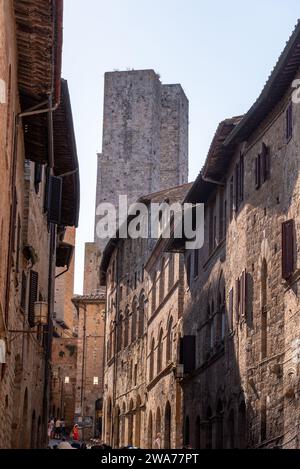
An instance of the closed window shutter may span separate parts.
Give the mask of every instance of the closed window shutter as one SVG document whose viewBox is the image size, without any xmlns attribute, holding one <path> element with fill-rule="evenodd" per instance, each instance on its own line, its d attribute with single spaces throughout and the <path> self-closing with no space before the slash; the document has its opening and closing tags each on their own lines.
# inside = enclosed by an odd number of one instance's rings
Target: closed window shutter
<svg viewBox="0 0 300 469">
<path fill-rule="evenodd" d="M 292 136 L 293 119 L 292 110 L 292 103 L 290 103 L 286 111 L 286 139 L 289 140 Z"/>
<path fill-rule="evenodd" d="M 247 312 L 246 310 L 247 308 L 247 274 L 245 269 L 242 273 L 241 282 L 241 314 L 242 316 L 246 316 Z"/>
<path fill-rule="evenodd" d="M 255 162 L 255 185 L 256 189 L 259 189 L 261 185 L 261 154 L 259 154 L 256 159 Z"/>
<path fill-rule="evenodd" d="M 34 327 L 34 305 L 37 300 L 38 294 L 38 273 L 34 271 L 30 271 L 30 288 L 29 293 L 28 314 L 28 320 L 31 327 Z"/>
<path fill-rule="evenodd" d="M 40 192 L 39 191 L 39 184 L 41 183 L 42 179 L 42 165 L 38 163 L 35 163 L 34 172 L 34 185 L 36 193 Z"/>
<path fill-rule="evenodd" d="M 236 211 L 238 210 L 240 198 L 240 169 L 239 164 L 236 164 L 235 171 L 235 207 Z"/>
<path fill-rule="evenodd" d="M 50 176 L 49 180 L 48 197 L 48 223 L 59 224 L 60 222 L 61 209 L 62 189 L 62 180 L 60 177 Z"/>
<path fill-rule="evenodd" d="M 232 332 L 233 328 L 233 298 L 234 292 L 233 288 L 232 288 L 229 293 L 229 328 Z"/>
<path fill-rule="evenodd" d="M 240 279 L 237 279 L 235 283 L 235 318 L 236 324 L 239 320 L 240 312 L 240 285 Z"/>
<path fill-rule="evenodd" d="M 262 168 L 261 172 L 262 178 L 262 182 L 265 182 L 269 177 L 270 165 L 269 148 L 263 142 L 262 147 L 261 160 Z"/>
<path fill-rule="evenodd" d="M 282 223 L 282 277 L 287 280 L 288 280 L 294 271 L 294 220 L 292 219 Z"/>
<path fill-rule="evenodd" d="M 244 197 L 244 157 L 241 153 L 239 168 L 239 178 L 240 182 L 239 187 L 239 198 L 241 202 L 243 201 Z"/>
<path fill-rule="evenodd" d="M 27 284 L 27 280 L 26 276 L 24 272 L 22 272 L 22 276 L 21 291 L 21 307 L 24 311 L 26 307 L 26 300 Z"/>
</svg>

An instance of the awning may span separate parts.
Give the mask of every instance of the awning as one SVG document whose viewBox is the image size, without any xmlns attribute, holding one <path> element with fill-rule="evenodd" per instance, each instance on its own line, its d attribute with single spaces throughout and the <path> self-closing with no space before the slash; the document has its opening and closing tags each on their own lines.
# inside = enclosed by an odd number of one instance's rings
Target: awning
<svg viewBox="0 0 300 469">
<path fill-rule="evenodd" d="M 56 267 L 65 267 L 69 268 L 72 258 L 74 250 L 74 246 L 65 242 L 61 242 L 57 247 L 56 252 Z"/>
</svg>

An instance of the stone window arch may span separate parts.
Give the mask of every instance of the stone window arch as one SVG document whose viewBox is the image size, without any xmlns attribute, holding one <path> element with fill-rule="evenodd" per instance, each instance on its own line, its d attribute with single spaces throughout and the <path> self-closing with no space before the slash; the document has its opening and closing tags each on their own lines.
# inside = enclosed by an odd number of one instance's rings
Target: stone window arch
<svg viewBox="0 0 300 469">
<path fill-rule="evenodd" d="M 151 345 L 150 355 L 149 360 L 150 358 L 149 375 L 149 381 L 152 381 L 154 377 L 154 358 L 155 342 L 154 338 L 152 338 Z"/>
<path fill-rule="evenodd" d="M 136 340 L 137 336 L 137 323 L 138 307 L 138 303 L 136 297 L 133 300 L 132 306 L 132 310 L 131 329 L 131 342 L 133 342 Z"/>
<path fill-rule="evenodd" d="M 173 320 L 172 316 L 171 316 L 168 323 L 167 335 L 166 350 L 166 362 L 167 364 L 172 361 L 172 351 L 173 333 Z"/>
<path fill-rule="evenodd" d="M 163 330 L 161 327 L 158 338 L 157 353 L 157 374 L 162 370 L 163 360 Z"/>
</svg>

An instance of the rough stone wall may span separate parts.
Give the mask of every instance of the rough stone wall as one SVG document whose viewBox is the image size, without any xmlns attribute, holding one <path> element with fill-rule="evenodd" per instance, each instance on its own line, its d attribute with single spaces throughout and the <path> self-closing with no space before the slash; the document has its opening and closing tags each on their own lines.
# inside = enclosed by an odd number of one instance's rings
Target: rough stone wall
<svg viewBox="0 0 300 469">
<path fill-rule="evenodd" d="M 103 143 L 102 154 L 98 154 L 98 165 L 96 203 L 96 207 L 101 203 L 106 202 L 111 203 L 117 208 L 119 195 L 127 195 L 129 203 L 136 201 L 141 195 L 181 184 L 187 181 L 188 163 L 187 145 L 188 135 L 188 102 L 180 85 L 162 85 L 158 76 L 153 70 L 138 70 L 140 71 L 110 72 L 105 74 L 103 133 Z M 99 217 L 96 213 L 95 224 L 95 241 L 102 252 L 108 240 L 102 240 L 97 237 L 97 224 Z"/>
<path fill-rule="evenodd" d="M 165 189 L 174 186 L 183 184 L 188 182 L 188 101 L 180 84 L 173 85 L 162 85 L 161 92 L 161 132 L 160 151 L 161 155 L 160 170 L 160 189 Z"/>
<path fill-rule="evenodd" d="M 85 243 L 84 271 L 84 277 L 83 294 L 86 295 L 91 294 L 95 294 L 99 290 L 100 286 L 99 274 L 100 258 L 100 252 L 98 247 L 96 243 L 90 243 Z"/>
<path fill-rule="evenodd" d="M 181 327 L 180 316 L 182 309 L 183 298 L 179 286 L 183 271 L 178 254 L 174 256 L 171 271 L 169 262 L 172 255 L 166 255 L 163 271 L 161 257 L 162 246 L 153 252 L 154 245 L 153 240 L 129 239 L 120 243 L 118 253 L 116 249 L 112 256 L 108 270 L 107 288 L 106 345 L 104 384 L 104 415 L 105 419 L 103 437 L 106 442 L 118 448 L 129 444 L 143 448 L 153 448 L 156 433 L 162 433 L 162 447 L 176 447 L 181 444 L 182 410 L 182 398 L 180 386 L 175 377 L 178 347 Z M 167 333 L 171 315 L 173 319 L 170 344 L 171 354 L 167 358 Z M 158 339 L 161 329 L 162 333 L 161 371 L 157 369 L 158 353 Z M 150 353 L 153 337 L 155 341 L 153 377 L 150 376 Z M 167 405 L 170 404 L 170 417 L 166 418 Z M 119 271 L 115 271 L 117 263 L 116 256 L 119 256 Z M 156 298 L 154 306 L 152 295 Z M 168 436 L 167 426 L 170 430 L 170 436 Z"/>
<path fill-rule="evenodd" d="M 100 398 L 102 404 L 103 394 L 104 336 L 105 320 L 104 322 L 105 299 L 88 298 L 82 297 L 77 304 L 78 312 L 78 328 L 77 351 L 76 378 L 75 420 L 81 425 L 90 419 L 90 425 L 85 427 L 81 433 L 82 438 L 87 439 L 93 437 L 101 432 L 101 421 L 102 415 L 96 412 L 96 404 Z M 98 378 L 98 383 L 94 382 L 94 378 Z"/>
<path fill-rule="evenodd" d="M 295 356 L 299 326 L 297 318 L 299 307 L 298 284 L 299 246 L 299 123 L 300 117 L 298 105 L 293 105 L 293 138 L 287 143 L 285 135 L 285 111 L 290 99 L 289 91 L 268 117 L 238 151 L 226 175 L 226 194 L 229 201 L 229 181 L 242 149 L 245 163 L 244 201 L 230 222 L 228 212 L 226 240 L 220 242 L 214 253 L 209 257 L 207 223 L 206 217 L 206 241 L 199 258 L 200 275 L 186 286 L 184 324 L 184 333 L 196 335 L 197 341 L 197 370 L 183 381 L 187 433 L 194 447 L 219 446 L 222 439 L 222 447 L 274 447 L 297 448 L 299 435 L 297 416 L 299 412 L 298 394 L 299 382 L 299 364 Z M 297 242 L 295 275 L 290 283 L 283 280 L 281 270 L 281 223 L 291 218 L 295 220 Z M 226 296 L 227 325 L 224 342 L 215 340 L 213 348 L 207 347 L 208 328 L 212 321 L 216 330 L 218 322 L 218 298 L 221 273 L 223 274 Z M 255 159 L 261 150 L 262 141 L 270 148 L 270 178 L 255 190 Z M 237 315 L 236 281 L 245 269 L 247 273 L 247 310 L 245 316 Z M 267 266 L 267 296 L 266 311 L 267 350 L 266 356 L 262 355 L 263 320 L 262 315 L 262 282 L 264 259 Z M 233 329 L 229 331 L 229 291 L 234 288 L 233 303 Z M 208 304 L 214 301 L 214 314 L 208 315 Z M 246 404 L 246 426 L 243 420 L 243 400 Z M 217 210 L 218 214 L 219 194 L 215 194 Z M 220 421 L 223 422 L 221 439 Z M 217 409 L 221 402 L 222 412 Z"/>
<path fill-rule="evenodd" d="M 55 316 L 56 320 L 64 321 L 70 330 L 73 331 L 74 306 L 71 301 L 74 293 L 74 274 L 75 254 L 74 252 L 68 271 L 64 273 L 56 279 L 55 284 L 55 299 L 54 308 Z M 66 232 L 64 238 L 64 242 L 75 246 L 76 229 L 73 227 L 67 227 Z M 64 266 L 63 268 L 56 268 L 56 275 L 60 274 L 66 270 Z"/>
<path fill-rule="evenodd" d="M 74 423 L 75 407 L 76 383 L 77 348 L 77 338 L 58 337 L 54 337 L 52 344 L 52 368 L 51 391 L 50 414 L 54 417 L 65 419 L 67 433 L 71 430 Z"/>
</svg>

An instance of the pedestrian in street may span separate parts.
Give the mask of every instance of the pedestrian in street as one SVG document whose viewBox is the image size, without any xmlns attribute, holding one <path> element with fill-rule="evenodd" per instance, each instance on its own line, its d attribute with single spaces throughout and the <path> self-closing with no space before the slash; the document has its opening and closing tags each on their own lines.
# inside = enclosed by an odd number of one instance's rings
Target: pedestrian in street
<svg viewBox="0 0 300 469">
<path fill-rule="evenodd" d="M 65 422 L 63 416 L 61 419 L 61 433 L 62 437 L 65 437 L 66 436 L 65 427 Z"/>
<path fill-rule="evenodd" d="M 154 448 L 157 449 L 161 449 L 161 433 L 158 432 L 156 435 L 156 437 L 154 441 Z"/>
<path fill-rule="evenodd" d="M 75 441 L 78 441 L 79 439 L 79 428 L 77 424 L 75 424 L 72 431 L 73 436 L 73 440 Z"/>
<path fill-rule="evenodd" d="M 49 439 L 50 440 L 53 435 L 54 423 L 54 421 L 52 417 L 51 417 L 49 421 L 48 422 L 47 434 Z"/>
<path fill-rule="evenodd" d="M 61 427 L 61 422 L 59 418 L 58 417 L 55 423 L 55 439 L 60 439 Z"/>
</svg>

